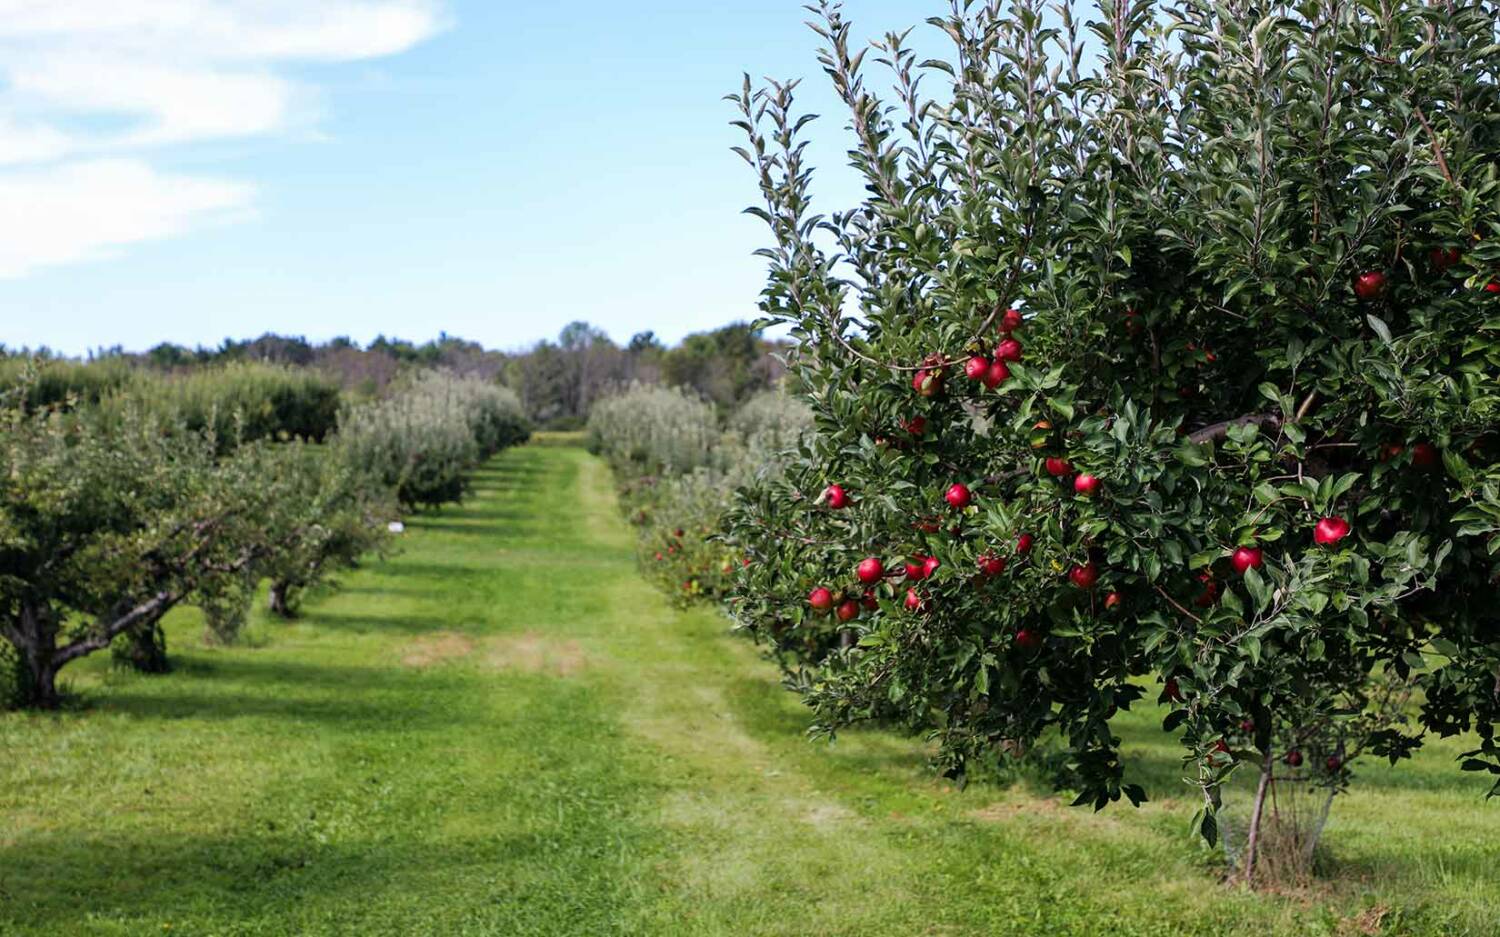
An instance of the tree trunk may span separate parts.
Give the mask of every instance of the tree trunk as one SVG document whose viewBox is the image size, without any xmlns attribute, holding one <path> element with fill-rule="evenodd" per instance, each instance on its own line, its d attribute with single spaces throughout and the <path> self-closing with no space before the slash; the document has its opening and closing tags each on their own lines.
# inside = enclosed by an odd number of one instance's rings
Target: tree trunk
<svg viewBox="0 0 1500 937">
<path fill-rule="evenodd" d="M 56 660 L 56 624 L 50 608 L 24 603 L 21 608 L 16 627 L 7 630 L 7 637 L 16 648 L 21 658 L 17 674 L 20 684 L 17 688 L 17 701 L 23 708 L 56 709 L 61 704 L 56 685 L 56 676 L 59 666 Z"/>
<path fill-rule="evenodd" d="M 1248 826 L 1246 850 L 1243 865 L 1243 877 L 1247 886 L 1253 887 L 1259 841 L 1267 793 L 1271 785 L 1274 766 L 1274 760 L 1271 750 L 1265 750 L 1263 755 L 1258 785 Z"/>
<path fill-rule="evenodd" d="M 284 619 L 292 619 L 296 615 L 289 598 L 291 584 L 284 581 L 276 581 L 271 584 L 268 599 L 268 609 L 270 613 Z"/>
</svg>

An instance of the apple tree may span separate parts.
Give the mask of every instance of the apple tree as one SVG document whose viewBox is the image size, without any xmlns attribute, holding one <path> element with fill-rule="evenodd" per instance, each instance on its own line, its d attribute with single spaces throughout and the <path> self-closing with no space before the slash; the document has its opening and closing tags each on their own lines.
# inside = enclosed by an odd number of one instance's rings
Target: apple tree
<svg viewBox="0 0 1500 937">
<path fill-rule="evenodd" d="M 1460 767 L 1500 782 L 1500 360 L 1500 14 L 1496 5 L 1101 1 L 1098 7 L 962 1 L 928 21 L 952 54 L 921 62 L 901 32 L 857 50 L 838 4 L 816 6 L 821 66 L 848 110 L 851 163 L 866 187 L 859 204 L 819 212 L 794 81 L 733 94 L 764 204 L 750 210 L 770 227 L 765 321 L 786 324 L 799 345 L 792 370 L 815 414 L 816 433 L 781 481 L 749 490 L 728 519 L 727 537 L 750 556 L 731 600 L 737 619 L 775 645 L 826 732 L 876 717 L 934 735 L 945 772 L 961 779 L 969 763 L 1056 734 L 1068 753 L 1060 781 L 1094 807 L 1146 796 L 1127 776 L 1111 719 L 1148 695 L 1163 703 L 1203 800 L 1196 828 L 1217 839 L 1229 777 L 1242 768 L 1257 779 L 1234 858 L 1251 878 L 1269 790 L 1343 791 L 1361 753 L 1401 760 L 1431 735 L 1475 738 Z"/>
</svg>

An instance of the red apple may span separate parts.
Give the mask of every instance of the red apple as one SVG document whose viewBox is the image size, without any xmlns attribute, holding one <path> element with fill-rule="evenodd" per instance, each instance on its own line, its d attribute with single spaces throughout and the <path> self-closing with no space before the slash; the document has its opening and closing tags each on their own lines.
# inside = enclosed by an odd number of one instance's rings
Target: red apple
<svg viewBox="0 0 1500 937">
<path fill-rule="evenodd" d="M 1048 457 L 1045 461 L 1045 471 L 1054 477 L 1061 477 L 1070 474 L 1073 468 L 1070 462 L 1065 458 L 1053 456 L 1055 457 Z"/>
<path fill-rule="evenodd" d="M 1438 272 L 1443 272 L 1458 263 L 1461 258 L 1461 251 L 1456 247 L 1434 247 L 1429 252 L 1429 260 L 1432 267 Z"/>
<path fill-rule="evenodd" d="M 1339 771 L 1342 765 L 1342 759 L 1335 755 L 1331 755 L 1326 758 L 1325 762 L 1328 772 L 1333 773 Z"/>
<path fill-rule="evenodd" d="M 912 388 L 922 397 L 934 397 L 942 391 L 943 385 L 943 374 L 940 368 L 923 368 L 916 372 L 912 381 Z"/>
<path fill-rule="evenodd" d="M 1013 338 L 1007 338 L 997 346 L 995 354 L 996 359 L 1007 362 L 1018 362 L 1022 360 L 1023 346 L 1019 341 Z"/>
<path fill-rule="evenodd" d="M 861 603 L 865 609 L 873 611 L 878 609 L 878 600 L 873 590 L 865 590 L 862 596 Z"/>
<path fill-rule="evenodd" d="M 1076 565 L 1069 571 L 1069 578 L 1074 586 L 1081 589 L 1091 589 L 1096 585 L 1100 572 L 1097 565 L 1092 561 L 1082 565 Z"/>
<path fill-rule="evenodd" d="M 1040 634 L 1034 631 L 1023 628 L 1017 631 L 1015 638 L 1016 645 L 1024 650 L 1033 651 L 1040 647 L 1042 643 L 1042 638 Z"/>
<path fill-rule="evenodd" d="M 1082 473 L 1075 478 L 1074 483 L 1074 489 L 1077 494 L 1085 497 L 1089 497 L 1095 494 L 1098 490 L 1100 486 L 1100 481 L 1096 476 L 1086 473 Z"/>
<path fill-rule="evenodd" d="M 1000 321 L 999 330 L 1001 333 L 1008 334 L 1021 326 L 1023 322 L 1023 317 L 1019 310 L 1010 307 L 1003 315 Z"/>
<path fill-rule="evenodd" d="M 1388 462 L 1400 455 L 1405 451 L 1405 446 L 1401 444 L 1390 443 L 1382 446 L 1379 452 L 1379 461 L 1383 463 Z"/>
<path fill-rule="evenodd" d="M 1351 532 L 1351 527 L 1348 521 L 1339 517 L 1324 517 L 1317 522 L 1314 531 L 1314 539 L 1317 544 L 1326 546 L 1335 544 L 1344 539 Z"/>
<path fill-rule="evenodd" d="M 824 587 L 816 587 L 809 593 L 808 600 L 809 605 L 817 612 L 825 612 L 833 607 L 833 598 L 830 590 Z"/>
<path fill-rule="evenodd" d="M 1016 553 L 1023 556 L 1031 551 L 1034 541 L 1034 537 L 1029 534 L 1022 534 L 1019 538 L 1016 545 Z"/>
<path fill-rule="evenodd" d="M 930 578 L 941 565 L 941 561 L 934 556 L 927 556 L 923 561 L 923 578 Z"/>
<path fill-rule="evenodd" d="M 909 589 L 904 600 L 904 607 L 909 611 L 916 612 L 922 610 L 924 606 L 924 602 L 918 593 L 913 589 Z"/>
<path fill-rule="evenodd" d="M 1117 591 L 1112 591 L 1105 596 L 1104 605 L 1107 610 L 1113 610 L 1123 603 L 1123 595 Z"/>
<path fill-rule="evenodd" d="M 1129 335 L 1134 336 L 1138 335 L 1142 330 L 1144 326 L 1139 312 L 1134 309 L 1126 309 L 1124 323 L 1126 331 Z"/>
<path fill-rule="evenodd" d="M 1216 753 L 1229 753 L 1230 749 L 1225 740 L 1221 738 L 1214 744 L 1213 751 Z"/>
<path fill-rule="evenodd" d="M 1237 573 L 1243 575 L 1250 569 L 1261 569 L 1264 564 L 1263 550 L 1255 545 L 1239 546 L 1231 555 L 1231 565 Z"/>
<path fill-rule="evenodd" d="M 919 556 L 915 556 L 904 564 L 905 574 L 909 580 L 918 581 L 924 579 L 926 575 L 925 566 L 925 560 L 929 558 L 918 555 Z"/>
<path fill-rule="evenodd" d="M 859 612 L 859 607 L 858 603 L 852 600 L 847 600 L 837 606 L 836 615 L 839 621 L 844 622 L 850 621 L 857 617 Z"/>
<path fill-rule="evenodd" d="M 1181 702 L 1183 699 L 1178 682 L 1175 678 L 1169 678 L 1164 685 L 1164 694 L 1169 701 L 1176 702 Z"/>
<path fill-rule="evenodd" d="M 1435 446 L 1427 442 L 1418 442 L 1411 447 L 1412 464 L 1417 467 L 1425 469 L 1431 469 L 1437 467 L 1440 462 L 1440 455 Z"/>
<path fill-rule="evenodd" d="M 1255 723 L 1249 719 L 1245 719 L 1239 724 L 1240 732 L 1247 734 L 1253 734 L 1255 730 Z"/>
<path fill-rule="evenodd" d="M 992 390 L 998 388 L 1010 378 L 1010 371 L 1005 362 L 997 359 L 991 363 L 983 379 L 985 386 Z"/>
<path fill-rule="evenodd" d="M 1491 294 L 1500 294 L 1500 281 L 1491 281 L 1484 286 L 1484 291 Z"/>
<path fill-rule="evenodd" d="M 987 576 L 998 576 L 1006 570 L 1007 562 L 1004 558 L 992 553 L 985 553 L 978 558 L 977 564 L 980 571 Z"/>
<path fill-rule="evenodd" d="M 862 584 L 869 585 L 879 582 L 883 579 L 885 571 L 882 561 L 875 557 L 869 557 L 859 563 L 857 569 L 857 577 Z"/>
<path fill-rule="evenodd" d="M 1385 291 L 1387 284 L 1387 277 L 1382 271 L 1365 271 L 1356 277 L 1354 283 L 1354 290 L 1359 299 L 1366 301 L 1371 301 L 1379 298 Z"/>
<path fill-rule="evenodd" d="M 1220 587 L 1210 571 L 1205 571 L 1199 575 L 1199 579 L 1204 585 L 1204 591 L 1194 600 L 1197 607 L 1206 608 L 1214 604 L 1219 596 Z"/>
<path fill-rule="evenodd" d="M 1284 756 L 1285 763 L 1291 767 L 1296 768 L 1301 766 L 1303 762 L 1303 756 L 1300 750 L 1293 749 Z"/>
<path fill-rule="evenodd" d="M 918 416 L 903 421 L 902 428 L 912 435 L 919 436 L 924 435 L 927 424 L 926 417 Z"/>
<path fill-rule="evenodd" d="M 992 362 L 987 358 L 981 355 L 976 355 L 969 358 L 965 365 L 965 376 L 974 381 L 982 381 L 986 378 Z"/>
<path fill-rule="evenodd" d="M 956 483 L 948 488 L 944 497 L 949 506 L 960 511 L 970 505 L 972 499 L 970 490 L 964 484 Z"/>
<path fill-rule="evenodd" d="M 848 506 L 849 500 L 846 491 L 841 485 L 834 484 L 829 486 L 824 492 L 825 502 L 832 509 L 842 509 Z"/>
</svg>

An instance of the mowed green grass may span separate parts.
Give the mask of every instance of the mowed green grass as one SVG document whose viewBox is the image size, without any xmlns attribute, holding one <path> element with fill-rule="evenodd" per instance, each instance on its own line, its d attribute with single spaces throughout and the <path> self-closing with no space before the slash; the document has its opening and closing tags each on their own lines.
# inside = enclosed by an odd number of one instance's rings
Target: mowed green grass
<svg viewBox="0 0 1500 937">
<path fill-rule="evenodd" d="M 711 610 L 675 611 L 636 575 L 630 533 L 619 518 L 607 469 L 577 447 L 536 445 L 504 454 L 479 474 L 474 498 L 461 507 L 413 520 L 398 555 L 370 562 L 291 625 L 258 620 L 241 647 L 204 647 L 194 612 L 170 622 L 176 673 L 158 678 L 115 672 L 101 656 L 68 671 L 78 703 L 61 715 L 0 715 L 0 935 L 611 934 L 943 935 L 1500 934 L 1500 807 L 1452 763 L 1457 744 L 1439 744 L 1399 771 L 1364 765 L 1356 792 L 1337 803 L 1327 836 L 1330 859 L 1324 880 L 1294 892 L 1256 895 L 1219 885 L 1211 858 L 1184 835 L 1193 806 L 1157 712 L 1137 713 L 1121 731 L 1154 800 L 1141 810 L 1075 811 L 1029 783 L 953 790 L 927 773 L 922 745 L 877 730 L 847 734 L 833 747 L 805 740 L 806 716 L 770 667 Z"/>
</svg>

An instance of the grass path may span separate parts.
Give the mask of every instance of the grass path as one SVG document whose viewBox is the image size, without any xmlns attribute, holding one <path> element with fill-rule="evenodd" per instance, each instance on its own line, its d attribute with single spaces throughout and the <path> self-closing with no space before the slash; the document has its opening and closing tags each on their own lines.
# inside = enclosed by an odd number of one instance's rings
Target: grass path
<svg viewBox="0 0 1500 937">
<path fill-rule="evenodd" d="M 193 612 L 169 622 L 177 673 L 157 679 L 115 672 L 95 658 L 68 675 L 84 704 L 58 716 L 0 715 L 0 935 L 148 934 L 343 934 L 1214 935 L 1241 930 L 1263 934 L 1493 934 L 1500 915 L 1500 811 L 1452 768 L 1450 745 L 1398 773 L 1369 768 L 1360 792 L 1338 805 L 1329 835 L 1340 872 L 1336 883 L 1281 897 L 1251 896 L 1216 886 L 1207 860 L 1182 836 L 1190 806 L 1180 800 L 1175 751 L 1144 713 L 1123 734 L 1157 802 L 1095 816 L 1068 809 L 1027 786 L 973 786 L 961 795 L 929 777 L 918 745 L 877 731 L 847 736 L 833 749 L 803 739 L 804 715 L 768 666 L 710 610 L 674 611 L 635 572 L 631 534 L 618 517 L 606 468 L 577 448 L 534 446 L 504 454 L 479 475 L 475 496 L 462 507 L 414 520 L 400 554 L 371 563 L 291 625 L 258 621 L 244 647 L 205 648 Z"/>
</svg>

